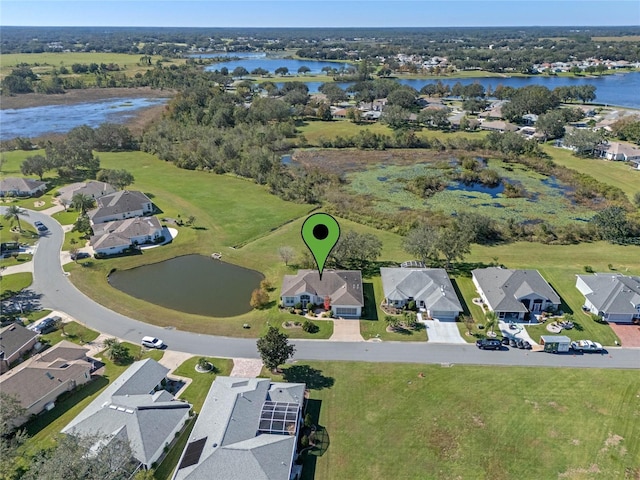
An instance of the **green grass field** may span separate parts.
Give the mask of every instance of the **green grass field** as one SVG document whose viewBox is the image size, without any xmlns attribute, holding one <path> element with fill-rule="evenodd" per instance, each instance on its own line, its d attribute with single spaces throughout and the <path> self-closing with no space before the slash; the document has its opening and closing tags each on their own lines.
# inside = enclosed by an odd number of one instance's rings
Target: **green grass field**
<svg viewBox="0 0 640 480">
<path fill-rule="evenodd" d="M 94 340 L 99 336 L 99 332 L 88 328 L 77 322 L 73 321 L 64 324 L 64 333 L 62 327 L 48 334 L 42 335 L 42 338 L 47 341 L 53 346 L 63 340 L 65 340 L 82 345 Z"/>
<path fill-rule="evenodd" d="M 152 56 L 152 65 L 151 67 L 140 64 L 140 58 L 142 54 L 134 55 L 115 53 L 75 52 L 48 52 L 46 53 L 6 54 L 2 55 L 0 62 L 0 77 L 10 74 L 12 69 L 18 64 L 25 63 L 30 65 L 35 74 L 41 74 L 51 72 L 54 68 L 67 67 L 71 73 L 71 66 L 76 63 L 83 64 L 95 63 L 100 64 L 104 63 L 107 64 L 113 63 L 118 64 L 123 72 L 129 76 L 132 76 L 139 72 L 143 72 L 153 67 L 158 60 L 162 60 L 161 56 Z M 180 64 L 184 63 L 184 59 L 174 59 L 164 64 Z"/>
<path fill-rule="evenodd" d="M 305 461 L 302 479 L 447 479 L 470 478 L 502 479 L 523 478 L 636 478 L 640 471 L 640 419 L 637 414 L 637 398 L 640 393 L 640 379 L 635 371 L 609 370 L 455 366 L 451 367 L 337 362 L 315 362 L 291 367 L 306 372 L 319 389 L 312 388 L 308 408 L 329 439 L 327 452 L 312 452 Z M 295 382 L 296 374 L 284 376 Z"/>
<path fill-rule="evenodd" d="M 29 286 L 33 282 L 33 277 L 32 273 L 28 272 L 24 272 L 7 275 L 3 275 L 0 280 L 0 298 L 3 298 L 11 292 L 18 292 Z"/>
</svg>

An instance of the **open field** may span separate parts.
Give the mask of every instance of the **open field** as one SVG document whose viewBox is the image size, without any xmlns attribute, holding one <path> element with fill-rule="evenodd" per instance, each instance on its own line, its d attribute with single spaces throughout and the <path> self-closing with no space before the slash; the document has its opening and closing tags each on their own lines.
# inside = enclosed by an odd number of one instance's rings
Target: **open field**
<svg viewBox="0 0 640 480">
<path fill-rule="evenodd" d="M 284 376 L 289 381 L 306 379 L 311 392 L 308 408 L 318 425 L 325 429 L 330 440 L 328 448 L 322 456 L 309 455 L 305 463 L 303 479 L 347 478 L 352 479 L 441 479 L 474 478 L 508 479 L 515 478 L 635 478 L 640 472 L 637 460 L 640 456 L 640 419 L 637 414 L 637 397 L 640 393 L 640 380 L 634 371 L 504 367 L 500 368 L 456 366 L 449 367 L 337 362 L 313 362 L 308 365 L 295 364 Z"/>
<path fill-rule="evenodd" d="M 95 63 L 99 65 L 103 63 L 108 64 L 113 63 L 119 65 L 120 71 L 128 76 L 132 76 L 139 72 L 144 72 L 155 65 L 157 61 L 162 60 L 161 56 L 152 56 L 151 66 L 139 64 L 142 54 L 134 55 L 115 53 L 75 52 L 47 52 L 45 53 L 20 53 L 3 55 L 0 64 L 0 77 L 10 74 L 12 69 L 18 64 L 25 63 L 29 65 L 35 74 L 46 74 L 63 66 L 67 67 L 71 73 L 72 64 L 86 64 Z M 162 63 L 166 65 L 173 64 L 179 65 L 184 63 L 185 59 L 174 59 Z M 68 76 L 79 76 L 84 78 L 95 77 L 91 74 L 76 75 L 70 73 Z"/>
</svg>

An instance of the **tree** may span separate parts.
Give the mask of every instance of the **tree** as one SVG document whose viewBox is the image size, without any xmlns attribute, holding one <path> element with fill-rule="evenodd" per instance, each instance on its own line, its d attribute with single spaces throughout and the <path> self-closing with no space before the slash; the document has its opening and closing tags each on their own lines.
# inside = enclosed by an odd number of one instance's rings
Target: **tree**
<svg viewBox="0 0 640 480">
<path fill-rule="evenodd" d="M 304 75 L 312 70 L 308 67 L 304 65 L 298 68 L 298 74 L 300 74 Z"/>
<path fill-rule="evenodd" d="M 85 215 L 88 210 L 94 206 L 95 200 L 89 196 L 81 193 L 77 193 L 72 196 L 72 202 L 74 209 L 81 212 L 81 215 Z"/>
<path fill-rule="evenodd" d="M 275 372 L 280 365 L 284 363 L 293 356 L 296 350 L 294 345 L 289 345 L 288 338 L 286 334 L 280 332 L 276 327 L 270 326 L 268 331 L 264 336 L 259 338 L 257 342 L 257 349 L 260 354 L 264 364 L 270 371 Z"/>
<path fill-rule="evenodd" d="M 326 96 L 328 101 L 332 104 L 339 103 L 348 100 L 348 95 L 338 84 L 334 83 L 323 83 L 318 89 L 318 91 Z"/>
<path fill-rule="evenodd" d="M 496 313 L 492 311 L 487 311 L 485 314 L 485 318 L 486 320 L 485 325 L 486 329 L 492 333 L 494 333 L 494 329 L 495 327 L 498 323 L 498 318 Z"/>
<path fill-rule="evenodd" d="M 142 469 L 137 472 L 133 478 L 133 480 L 154 480 L 156 479 L 155 475 L 155 471 L 152 469 L 146 470 Z"/>
<path fill-rule="evenodd" d="M 295 252 L 293 248 L 289 246 L 283 246 L 278 249 L 278 251 L 279 255 L 285 264 L 285 266 L 288 266 L 288 263 L 294 258 L 295 254 Z"/>
<path fill-rule="evenodd" d="M 380 256 L 382 248 L 382 243 L 374 234 L 361 234 L 354 231 L 346 231 L 340 235 L 340 239 L 332 251 L 330 255 L 331 262 L 340 268 L 348 268 L 361 269 L 369 263 L 374 261 Z"/>
<path fill-rule="evenodd" d="M 556 138 L 562 138 L 565 133 L 565 128 L 564 126 L 566 122 L 564 114 L 558 110 L 552 110 L 547 113 L 540 115 L 536 123 L 536 131 L 543 135 L 543 141 Z"/>
<path fill-rule="evenodd" d="M 347 119 L 348 119 L 357 124 L 360 123 L 361 119 L 361 111 L 358 109 L 352 107 L 348 109 L 347 110 L 347 115 L 346 113 Z"/>
<path fill-rule="evenodd" d="M 259 68 L 254 69 L 251 71 L 251 75 L 264 76 L 268 75 L 269 73 L 269 71 L 265 69 L 259 67 Z"/>
<path fill-rule="evenodd" d="M 25 480 L 54 479 L 112 480 L 128 480 L 136 468 L 137 462 L 132 461 L 133 455 L 130 444 L 121 437 L 112 437 L 108 438 L 98 435 L 93 436 L 67 435 L 58 435 L 56 446 L 51 449 L 33 457 L 29 470 L 23 478 Z"/>
<path fill-rule="evenodd" d="M 260 309 L 265 307 L 269 302 L 269 294 L 265 289 L 259 288 L 252 291 L 250 302 L 250 306 L 255 309 Z"/>
<path fill-rule="evenodd" d="M 596 146 L 602 142 L 603 137 L 601 133 L 586 129 L 573 129 L 565 135 L 564 140 L 565 145 L 572 147 L 575 151 L 576 155 L 584 155 L 593 152 Z"/>
<path fill-rule="evenodd" d="M 34 155 L 26 158 L 21 165 L 21 172 L 25 175 L 29 175 L 33 174 L 38 175 L 42 182 L 44 173 L 51 169 L 51 164 L 47 158 L 41 155 Z"/>
<path fill-rule="evenodd" d="M 410 112 L 399 105 L 388 105 L 385 109 L 381 117 L 381 122 L 386 124 L 393 129 L 397 129 L 401 128 L 406 127 L 409 119 Z"/>
<path fill-rule="evenodd" d="M 442 254 L 445 259 L 445 268 L 449 269 L 453 261 L 458 260 L 462 260 L 464 256 L 470 253 L 471 235 L 469 231 L 461 227 L 462 226 L 455 221 L 450 227 L 439 229 L 437 237 L 437 249 Z"/>
<path fill-rule="evenodd" d="M 119 341 L 115 338 L 108 338 L 102 343 L 106 348 L 106 354 L 114 363 L 119 364 L 124 364 L 131 360 L 131 354 L 126 346 Z"/>
<path fill-rule="evenodd" d="M 234 69 L 232 73 L 232 77 L 239 77 L 241 78 L 249 74 L 245 67 L 239 66 L 235 68 Z"/>
<path fill-rule="evenodd" d="M 137 143 L 127 126 L 106 122 L 99 125 L 94 132 L 94 149 L 100 151 L 109 151 L 134 150 L 138 148 Z"/>
<path fill-rule="evenodd" d="M 640 208 L 640 192 L 636 192 L 634 195 L 633 199 L 633 203 L 634 203 L 636 207 Z"/>
<path fill-rule="evenodd" d="M 73 226 L 72 231 L 82 233 L 85 237 L 89 237 L 92 233 L 92 227 L 89 218 L 86 214 L 84 215 L 81 214 L 77 219 Z"/>
<path fill-rule="evenodd" d="M 15 431 L 14 420 L 27 416 L 27 412 L 18 399 L 4 392 L 0 392 L 0 478 L 7 479 L 14 478 L 16 470 L 16 461 L 20 458 L 19 447 L 27 440 L 27 433 L 23 430 Z"/>
<path fill-rule="evenodd" d="M 15 220 L 18 225 L 18 231 L 22 231 L 20 220 L 20 216 L 28 216 L 28 212 L 24 209 L 23 209 L 16 205 L 10 205 L 4 214 L 4 219 L 11 221 L 12 225 Z"/>
<path fill-rule="evenodd" d="M 425 265 L 437 261 L 438 255 L 437 228 L 424 224 L 416 227 L 409 231 L 403 240 L 403 247 L 407 252 L 423 262 Z"/>
<path fill-rule="evenodd" d="M 612 206 L 604 209 L 592 217 L 590 222 L 596 226 L 599 235 L 601 239 L 614 243 L 626 243 L 633 234 L 633 230 L 632 225 L 627 218 L 625 210 L 617 206 Z"/>
<path fill-rule="evenodd" d="M 484 110 L 487 104 L 484 100 L 480 100 L 475 98 L 470 98 L 463 101 L 462 106 L 463 110 L 467 111 L 473 114 L 482 110 Z"/>
<path fill-rule="evenodd" d="M 279 67 L 275 69 L 274 73 L 277 75 L 285 76 L 286 75 L 289 73 L 289 69 L 286 67 Z"/>
<path fill-rule="evenodd" d="M 462 320 L 465 325 L 467 329 L 467 334 L 470 335 L 472 334 L 472 330 L 473 326 L 475 323 L 474 318 L 468 315 L 462 315 Z"/>
<path fill-rule="evenodd" d="M 105 182 L 111 184 L 117 189 L 121 190 L 134 183 L 135 180 L 133 175 L 129 172 L 123 169 L 119 170 L 103 169 L 97 173 L 96 178 L 99 181 Z"/>
<path fill-rule="evenodd" d="M 407 109 L 414 105 L 416 100 L 417 92 L 413 88 L 409 87 L 402 87 L 394 90 L 387 97 L 389 105 L 397 105 L 403 108 Z"/>
<path fill-rule="evenodd" d="M 79 251 L 80 251 L 78 247 L 74 245 L 69 249 L 71 259 L 73 259 L 77 264 L 77 258 Z"/>
</svg>

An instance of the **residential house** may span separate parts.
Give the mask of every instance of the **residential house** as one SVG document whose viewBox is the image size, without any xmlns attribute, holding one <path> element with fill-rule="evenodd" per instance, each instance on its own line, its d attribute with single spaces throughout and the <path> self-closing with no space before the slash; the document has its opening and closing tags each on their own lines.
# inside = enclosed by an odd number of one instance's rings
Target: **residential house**
<svg viewBox="0 0 640 480">
<path fill-rule="evenodd" d="M 625 323 L 630 323 L 636 320 L 640 320 L 640 277 L 606 273 L 597 273 L 593 275 L 577 275 L 576 288 L 585 296 L 585 307 L 592 313 L 600 316 L 607 321 Z"/>
<path fill-rule="evenodd" d="M 502 121 L 483 121 L 478 127 L 483 130 L 494 131 L 504 133 L 505 131 L 509 131 L 513 132 L 518 130 L 517 126 L 508 122 Z"/>
<path fill-rule="evenodd" d="M 96 199 L 116 192 L 117 190 L 108 183 L 99 181 L 89 180 L 91 181 L 74 183 L 59 189 L 60 194 L 59 199 L 67 202 L 71 202 L 73 196 L 77 194 L 82 194 L 88 196 L 89 198 Z"/>
<path fill-rule="evenodd" d="M 620 142 L 614 141 L 612 142 L 605 142 L 598 145 L 594 150 L 594 155 L 601 158 L 605 158 L 608 160 L 613 160 L 635 162 L 640 161 L 640 148 L 637 147 L 627 142 Z"/>
<path fill-rule="evenodd" d="M 332 108 L 331 110 L 332 118 L 335 119 L 346 119 L 347 117 L 347 109 L 345 108 Z"/>
<path fill-rule="evenodd" d="M 530 113 L 529 113 L 522 116 L 522 123 L 527 126 L 534 126 L 538 119 L 538 115 Z"/>
<path fill-rule="evenodd" d="M 499 319 L 512 320 L 523 320 L 528 313 L 537 314 L 549 309 L 556 310 L 560 305 L 561 301 L 559 296 L 540 274 L 537 270 L 514 270 L 495 267 L 472 270 L 472 279 L 483 302 L 489 309 L 497 314 Z"/>
<path fill-rule="evenodd" d="M 201 480 L 215 478 L 222 480 L 290 480 L 299 478 L 301 467 L 294 464 L 297 454 L 298 434 L 302 423 L 302 413 L 305 395 L 305 383 L 277 383 L 267 379 L 218 376 L 211 386 L 172 479 L 177 480 Z"/>
<path fill-rule="evenodd" d="M 88 212 L 92 225 L 111 221 L 122 220 L 133 217 L 140 217 L 147 216 L 153 213 L 153 205 L 150 199 L 142 192 L 123 190 L 111 194 L 105 195 L 96 199 L 97 208 Z"/>
<path fill-rule="evenodd" d="M 77 435 L 101 435 L 107 437 L 107 442 L 115 438 L 125 439 L 130 443 L 134 458 L 147 469 L 161 458 L 165 449 L 182 429 L 190 414 L 191 407 L 189 403 L 177 400 L 161 386 L 169 370 L 152 359 L 146 359 L 134 363 L 121 375 L 112 382 L 105 390 L 67 425 L 62 429 L 62 433 Z"/>
<path fill-rule="evenodd" d="M 0 179 L 0 196 L 3 197 L 7 196 L 28 197 L 34 196 L 43 193 L 46 189 L 47 182 L 35 180 L 29 178 L 13 177 L 8 177 L 6 178 Z"/>
<path fill-rule="evenodd" d="M 364 304 L 361 271 L 325 270 L 321 281 L 317 270 L 299 270 L 298 275 L 285 275 L 281 293 L 282 304 L 286 307 L 291 307 L 298 303 L 302 304 L 304 309 L 308 303 L 319 304 L 324 304 L 325 297 L 329 297 L 332 310 L 335 316 L 349 318 L 360 318 Z"/>
<path fill-rule="evenodd" d="M 38 335 L 17 323 L 13 323 L 0 329 L 0 374 L 4 373 L 10 368 L 12 364 L 19 360 L 23 355 L 32 350 L 36 343 Z"/>
<path fill-rule="evenodd" d="M 49 349 L 30 358 L 21 364 L 0 376 L 0 391 L 15 397 L 26 410 L 28 415 L 35 415 L 55 407 L 55 400 L 62 394 L 90 381 L 91 377 L 92 364 L 86 356 L 88 349 L 64 340 Z M 25 422 L 29 417 L 24 417 L 15 420 L 16 427 Z"/>
<path fill-rule="evenodd" d="M 89 241 L 97 255 L 107 255 L 121 253 L 132 246 L 157 241 L 162 235 L 162 226 L 156 217 L 136 217 L 118 221 L 110 221 L 93 225 L 94 234 Z"/>
<path fill-rule="evenodd" d="M 454 321 L 463 309 L 453 287 L 448 275 L 444 269 L 436 268 L 431 269 L 423 268 L 393 268 L 384 267 L 380 269 L 386 305 L 390 305 L 400 308 L 405 306 L 411 301 L 415 301 L 417 307 L 426 310 L 427 316 L 443 321 Z"/>
</svg>

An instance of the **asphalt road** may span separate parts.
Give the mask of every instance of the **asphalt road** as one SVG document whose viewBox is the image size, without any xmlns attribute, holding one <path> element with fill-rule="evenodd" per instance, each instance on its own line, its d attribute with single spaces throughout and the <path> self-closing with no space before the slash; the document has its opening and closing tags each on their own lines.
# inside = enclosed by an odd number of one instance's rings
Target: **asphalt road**
<svg viewBox="0 0 640 480">
<path fill-rule="evenodd" d="M 93 329 L 137 344 L 144 335 L 151 335 L 163 339 L 170 349 L 200 355 L 224 357 L 258 358 L 256 340 L 213 336 L 160 328 L 119 314 L 105 308 L 84 295 L 70 281 L 60 265 L 60 251 L 64 236 L 61 226 L 48 215 L 29 210 L 29 216 L 23 219 L 29 222 L 40 220 L 49 228 L 49 232 L 38 243 L 34 257 L 34 282 L 30 288 L 39 298 L 41 307 L 65 312 Z M 499 351 L 485 351 L 477 349 L 473 344 L 464 345 L 430 344 L 422 342 L 335 342 L 324 340 L 293 340 L 296 347 L 295 360 L 328 360 L 430 364 L 469 364 L 486 365 L 640 369 L 640 349 L 624 348 L 612 348 L 604 354 L 552 354 L 514 349 L 506 349 Z M 0 214 L 4 213 L 5 207 L 0 207 Z"/>
</svg>

